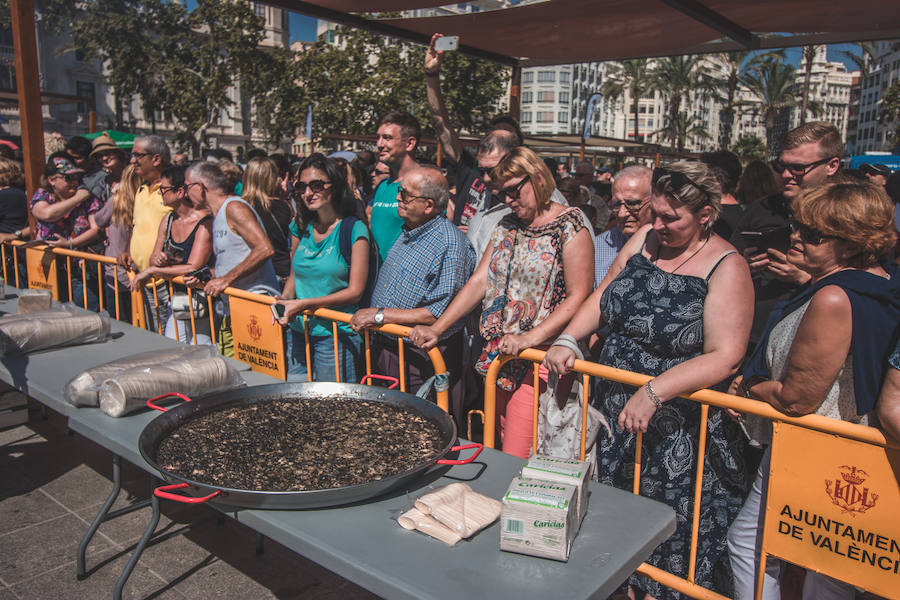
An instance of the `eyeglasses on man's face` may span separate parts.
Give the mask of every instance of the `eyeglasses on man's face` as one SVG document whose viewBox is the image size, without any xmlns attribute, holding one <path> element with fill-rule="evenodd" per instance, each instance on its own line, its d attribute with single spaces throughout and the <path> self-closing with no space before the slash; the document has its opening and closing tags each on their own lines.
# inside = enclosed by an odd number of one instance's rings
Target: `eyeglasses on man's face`
<svg viewBox="0 0 900 600">
<path fill-rule="evenodd" d="M 401 187 L 399 191 L 399 202 L 405 204 L 409 203 L 415 199 L 419 199 L 425 201 L 431 199 L 428 197 L 420 196 L 412 194 L 407 190 Z"/>
<path fill-rule="evenodd" d="M 165 194 L 171 191 L 174 192 L 180 189 L 182 189 L 187 186 L 170 186 L 160 185 L 159 190 L 161 194 Z"/>
<path fill-rule="evenodd" d="M 615 214 L 623 207 L 624 207 L 626 211 L 632 214 L 636 214 L 649 202 L 649 198 L 632 200 L 615 201 L 610 204 L 611 211 Z"/>
<path fill-rule="evenodd" d="M 138 152 L 132 151 L 129 156 L 133 159 L 138 160 L 145 157 L 154 155 L 154 153 L 148 152 Z"/>
<path fill-rule="evenodd" d="M 772 168 L 779 174 L 783 174 L 786 170 L 794 177 L 803 177 L 816 167 L 827 163 L 837 157 L 828 157 L 809 163 L 786 163 L 779 159 L 772 162 Z"/>
</svg>

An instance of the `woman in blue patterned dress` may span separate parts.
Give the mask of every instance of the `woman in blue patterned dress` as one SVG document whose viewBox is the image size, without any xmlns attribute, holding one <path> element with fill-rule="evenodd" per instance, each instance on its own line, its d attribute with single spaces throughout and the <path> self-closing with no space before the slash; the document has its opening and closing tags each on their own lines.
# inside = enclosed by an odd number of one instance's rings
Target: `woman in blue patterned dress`
<svg viewBox="0 0 900 600">
<path fill-rule="evenodd" d="M 653 171 L 651 204 L 652 220 L 626 243 L 601 284 L 579 310 L 562 335 L 584 340 L 604 322 L 611 330 L 601 353 L 599 363 L 655 376 L 652 381 L 638 389 L 601 379 L 594 402 L 610 421 L 612 433 L 598 442 L 599 481 L 629 490 L 633 484 L 636 433 L 643 432 L 640 493 L 673 506 L 677 517 L 677 532 L 654 551 L 648 563 L 681 577 L 688 575 L 692 516 L 701 406 L 679 396 L 720 383 L 736 371 L 745 353 L 753 312 L 753 287 L 747 263 L 728 242 L 711 232 L 720 210 L 720 186 L 702 163 L 679 162 Z M 727 594 L 731 584 L 726 544 L 727 529 L 740 509 L 749 484 L 743 457 L 744 441 L 736 424 L 720 409 L 710 408 L 696 566 L 696 584 Z M 633 574 L 628 584 L 654 598 L 680 598 L 680 594 L 646 577 Z M 552 346 L 544 363 L 557 374 L 569 371 L 575 356 L 567 346 Z"/>
</svg>

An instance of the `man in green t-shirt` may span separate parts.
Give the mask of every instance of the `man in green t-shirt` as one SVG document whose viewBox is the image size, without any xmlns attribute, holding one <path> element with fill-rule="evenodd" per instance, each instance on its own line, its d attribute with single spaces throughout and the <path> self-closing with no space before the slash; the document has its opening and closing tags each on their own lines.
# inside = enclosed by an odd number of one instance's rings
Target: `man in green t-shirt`
<svg viewBox="0 0 900 600">
<path fill-rule="evenodd" d="M 418 167 L 413 155 L 421 135 L 420 125 L 414 116 L 406 112 L 398 111 L 391 111 L 382 118 L 378 125 L 376 145 L 379 153 L 379 161 L 388 165 L 391 175 L 377 187 L 373 200 L 370 223 L 373 237 L 378 247 L 381 261 L 384 262 L 391 247 L 400 234 L 404 222 L 397 213 L 397 196 L 400 184 L 399 180 L 409 171 Z"/>
</svg>

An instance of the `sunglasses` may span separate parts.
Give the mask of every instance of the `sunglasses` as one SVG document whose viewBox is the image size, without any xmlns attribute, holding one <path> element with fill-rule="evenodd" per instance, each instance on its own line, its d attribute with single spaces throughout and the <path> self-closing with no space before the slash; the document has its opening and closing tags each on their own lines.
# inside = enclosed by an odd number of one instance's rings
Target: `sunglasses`
<svg viewBox="0 0 900 600">
<path fill-rule="evenodd" d="M 480 179 L 484 179 L 485 175 L 489 174 L 493 169 L 495 167 L 478 167 L 477 169 Z"/>
<path fill-rule="evenodd" d="M 678 200 L 679 190 L 682 190 L 686 185 L 690 185 L 704 194 L 708 201 L 710 198 L 709 192 L 699 185 L 686 175 L 678 171 L 675 171 L 660 167 L 653 170 L 652 179 L 652 188 L 668 192 Z"/>
<path fill-rule="evenodd" d="M 641 200 L 621 201 L 617 201 L 610 204 L 610 208 L 613 213 L 617 213 L 622 206 L 630 213 L 635 214 L 639 212 L 648 201 L 646 198 Z"/>
<path fill-rule="evenodd" d="M 422 196 L 414 195 L 410 193 L 405 189 L 401 187 L 399 191 L 400 203 L 407 204 L 414 199 L 428 200 L 432 198 Z"/>
<path fill-rule="evenodd" d="M 164 194 L 170 191 L 176 191 L 183 188 L 185 186 L 168 186 L 160 185 L 159 188 L 160 194 Z M 196 184 L 191 184 L 194 185 Z"/>
<path fill-rule="evenodd" d="M 789 224 L 791 231 L 798 233 L 802 241 L 805 243 L 818 246 L 826 239 L 842 239 L 839 236 L 827 235 L 816 229 L 807 225 L 801 223 L 795 220 L 791 220 Z"/>
<path fill-rule="evenodd" d="M 301 196 L 306 193 L 307 188 L 314 194 L 323 192 L 328 187 L 332 185 L 330 182 L 321 180 L 314 180 L 307 183 L 299 181 L 294 184 L 294 192 L 295 196 Z"/>
<path fill-rule="evenodd" d="M 520 198 L 522 187 L 523 189 L 524 185 L 530 181 L 530 176 L 526 175 L 520 182 L 512 186 L 499 189 L 499 193 L 510 199 L 517 200 Z"/>
<path fill-rule="evenodd" d="M 785 163 L 779 159 L 772 162 L 772 167 L 775 172 L 779 174 L 783 173 L 786 170 L 790 172 L 792 176 L 797 177 L 805 176 L 810 171 L 814 168 L 830 161 L 835 157 L 830 157 L 809 163 Z"/>
<path fill-rule="evenodd" d="M 78 173 L 74 174 L 61 174 L 61 173 L 57 176 L 64 178 L 68 182 L 80 182 L 82 179 L 82 174 Z"/>
</svg>

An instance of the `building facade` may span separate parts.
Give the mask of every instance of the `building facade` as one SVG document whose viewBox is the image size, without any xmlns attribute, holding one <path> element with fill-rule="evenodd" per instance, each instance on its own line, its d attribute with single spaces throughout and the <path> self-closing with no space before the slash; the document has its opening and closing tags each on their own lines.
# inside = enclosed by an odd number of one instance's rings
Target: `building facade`
<svg viewBox="0 0 900 600">
<path fill-rule="evenodd" d="M 818 105 L 819 112 L 808 111 L 806 121 L 821 120 L 830 122 L 840 131 L 842 139 L 846 140 L 850 118 L 850 103 L 854 79 L 859 77 L 859 71 L 850 72 L 842 62 L 828 62 L 827 57 L 827 45 L 816 46 L 810 74 L 809 101 Z M 795 75 L 797 85 L 802 87 L 805 81 L 806 59 L 803 55 Z M 800 123 L 802 109 L 798 107 L 791 111 L 790 128 L 797 127 Z"/>
<path fill-rule="evenodd" d="M 899 124 L 895 121 L 887 121 L 881 117 L 883 96 L 892 86 L 900 82 L 900 42 L 894 41 L 873 42 L 874 56 L 871 60 L 867 58 L 866 73 L 859 77 L 858 91 L 858 116 L 848 134 L 848 138 L 854 154 L 862 154 L 866 152 L 889 152 L 900 144 L 892 138 Z"/>
</svg>

